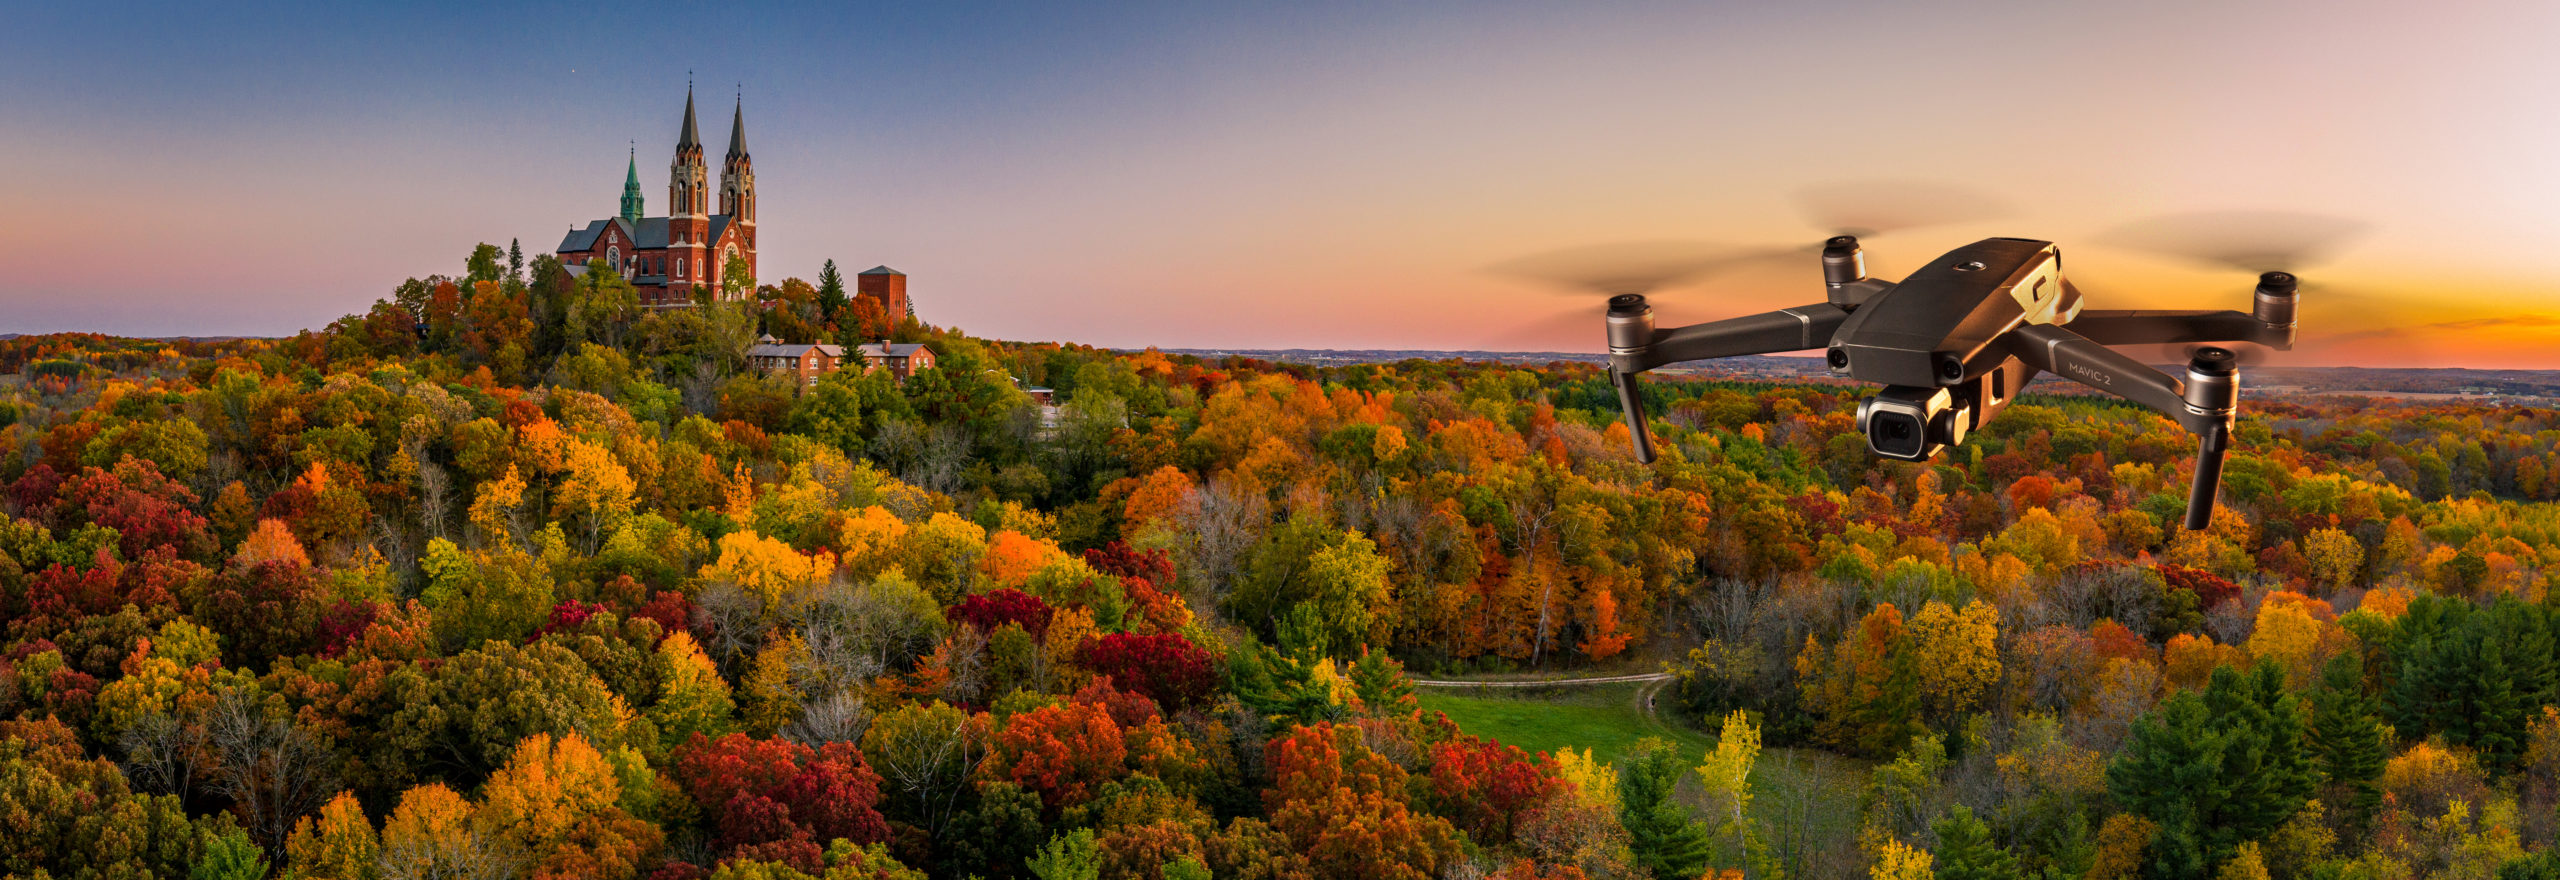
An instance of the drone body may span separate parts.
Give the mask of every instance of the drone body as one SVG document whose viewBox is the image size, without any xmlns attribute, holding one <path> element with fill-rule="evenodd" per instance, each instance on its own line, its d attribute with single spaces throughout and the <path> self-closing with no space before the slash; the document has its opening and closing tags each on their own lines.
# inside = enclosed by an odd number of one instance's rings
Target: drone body
<svg viewBox="0 0 2560 880">
<path fill-rule="evenodd" d="M 2039 374 L 2050 373 L 2158 410 L 2201 438 L 2186 526 L 2201 530 L 2209 519 L 2237 405 L 2238 377 L 2234 353 L 2223 348 L 2196 348 L 2181 378 L 2171 376 L 2105 346 L 2168 343 L 2246 342 L 2283 350 L 2293 343 L 2297 283 L 2287 272 L 2262 274 L 2251 312 L 2085 310 L 2082 294 L 2063 276 L 2059 250 L 2048 241 L 1988 238 L 1949 252 L 1897 283 L 1868 277 L 1856 238 L 1841 235 L 1827 242 L 1822 254 L 1826 301 L 1706 324 L 1658 330 L 1644 295 L 1613 296 L 1606 318 L 1612 373 L 1640 460 L 1654 458 L 1635 376 L 1658 366 L 1696 360 L 1821 348 L 1834 374 L 1885 386 L 1860 404 L 1857 423 L 1873 454 L 1921 462 L 1979 430 Z"/>
</svg>

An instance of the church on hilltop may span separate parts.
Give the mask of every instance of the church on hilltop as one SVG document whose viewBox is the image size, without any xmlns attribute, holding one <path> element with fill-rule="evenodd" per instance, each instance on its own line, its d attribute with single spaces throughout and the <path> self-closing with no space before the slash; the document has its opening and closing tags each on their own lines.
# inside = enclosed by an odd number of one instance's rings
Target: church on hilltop
<svg viewBox="0 0 2560 880">
<path fill-rule="evenodd" d="M 583 274 L 594 260 L 611 267 L 637 287 L 641 306 L 655 308 L 693 305 L 698 289 L 711 298 L 722 298 L 722 275 L 731 258 L 742 258 L 751 277 L 757 260 L 756 201 L 751 160 L 744 144 L 742 100 L 736 110 L 721 177 L 718 213 L 710 213 L 704 154 L 697 130 L 693 97 L 689 88 L 669 186 L 668 215 L 647 218 L 636 163 L 636 149 L 631 157 L 619 214 L 570 231 L 557 249 L 558 259 L 574 274 Z M 752 289 L 739 292 L 739 300 L 756 296 Z"/>
</svg>

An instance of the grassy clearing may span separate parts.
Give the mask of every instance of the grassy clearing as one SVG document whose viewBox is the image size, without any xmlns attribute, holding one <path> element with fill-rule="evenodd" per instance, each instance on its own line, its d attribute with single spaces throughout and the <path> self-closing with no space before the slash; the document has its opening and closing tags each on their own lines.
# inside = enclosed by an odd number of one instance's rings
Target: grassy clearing
<svg viewBox="0 0 2560 880">
<path fill-rule="evenodd" d="M 1596 759 L 1616 763 L 1646 736 L 1659 736 L 1674 742 L 1685 762 L 1698 762 L 1714 744 L 1714 738 L 1694 728 L 1662 722 L 1644 712 L 1639 701 L 1642 683 L 1575 687 L 1465 690 L 1438 688 L 1417 689 L 1423 708 L 1444 712 L 1466 732 L 1530 750 L 1551 752 L 1560 748 L 1590 749 Z M 1869 769 L 1865 763 L 1818 750 L 1766 748 L 1752 772 L 1753 813 L 1775 829 L 1803 821 L 1810 841 L 1843 840 L 1855 833 L 1859 797 Z M 1682 790 L 1694 796 L 1695 777 L 1685 777 Z"/>
</svg>

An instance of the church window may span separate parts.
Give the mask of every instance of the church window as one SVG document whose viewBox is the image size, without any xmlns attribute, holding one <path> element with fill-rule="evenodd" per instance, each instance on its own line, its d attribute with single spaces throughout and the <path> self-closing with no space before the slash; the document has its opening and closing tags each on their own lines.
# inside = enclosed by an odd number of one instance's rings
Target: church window
<svg viewBox="0 0 2560 880">
<path fill-rule="evenodd" d="M 607 264 L 615 268 L 620 269 L 622 264 L 619 248 L 617 246 L 608 248 Z"/>
<path fill-rule="evenodd" d="M 676 272 L 678 277 L 690 277 L 686 275 L 686 259 L 680 256 L 676 258 Z"/>
</svg>

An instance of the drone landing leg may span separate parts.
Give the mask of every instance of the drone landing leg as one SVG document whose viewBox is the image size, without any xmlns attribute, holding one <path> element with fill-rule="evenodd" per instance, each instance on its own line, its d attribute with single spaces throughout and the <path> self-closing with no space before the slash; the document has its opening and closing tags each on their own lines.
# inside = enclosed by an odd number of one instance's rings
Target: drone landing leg
<svg viewBox="0 0 2560 880">
<path fill-rule="evenodd" d="M 2204 348 L 2193 354 L 2184 383 L 2060 326 L 2027 324 L 2013 331 L 2013 356 L 2032 367 L 2158 410 L 2201 438 L 2185 523 L 2189 530 L 2202 530 L 2210 520 L 2236 409 L 2238 381 L 2235 355 L 2222 348 Z"/>
</svg>

